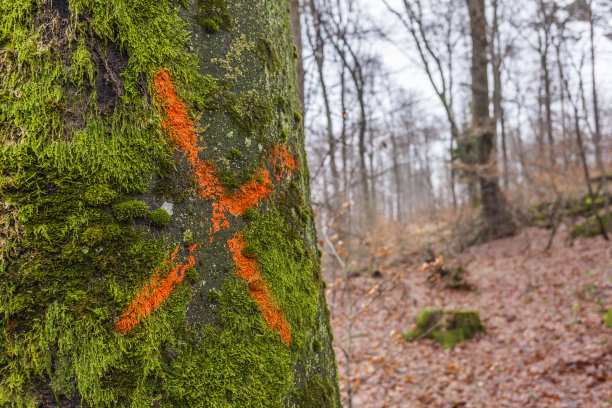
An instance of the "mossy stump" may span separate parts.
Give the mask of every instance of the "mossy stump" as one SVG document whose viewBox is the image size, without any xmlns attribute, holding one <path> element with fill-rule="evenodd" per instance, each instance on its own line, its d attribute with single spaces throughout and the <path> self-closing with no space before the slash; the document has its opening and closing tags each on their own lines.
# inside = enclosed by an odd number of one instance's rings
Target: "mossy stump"
<svg viewBox="0 0 612 408">
<path fill-rule="evenodd" d="M 455 344 L 472 338 L 478 333 L 486 333 L 486 329 L 481 322 L 478 312 L 473 310 L 446 310 L 432 307 L 428 307 L 421 310 L 416 324 L 416 328 L 403 334 L 403 338 L 407 341 L 413 341 L 425 338 L 429 338 L 437 342 L 441 343 L 444 349 L 453 348 Z"/>
<path fill-rule="evenodd" d="M 604 322 L 607 327 L 612 328 L 612 309 L 609 309 L 605 315 L 604 320 Z"/>
</svg>

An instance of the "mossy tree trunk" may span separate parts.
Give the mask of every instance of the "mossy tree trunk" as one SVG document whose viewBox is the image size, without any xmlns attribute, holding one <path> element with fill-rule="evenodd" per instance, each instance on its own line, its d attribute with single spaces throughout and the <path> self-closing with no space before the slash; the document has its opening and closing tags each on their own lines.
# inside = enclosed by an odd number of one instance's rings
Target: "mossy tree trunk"
<svg viewBox="0 0 612 408">
<path fill-rule="evenodd" d="M 472 129 L 477 141 L 480 188 L 486 238 L 498 238 L 514 234 L 516 227 L 507 208 L 507 203 L 503 193 L 499 186 L 496 153 L 496 145 L 495 130 L 489 114 L 488 58 L 487 25 L 484 0 L 466 0 L 470 21 L 470 32 L 472 43 L 472 63 L 471 68 L 472 88 Z"/>
<path fill-rule="evenodd" d="M 194 0 L 13 0 L 0 3 L 0 375 L 0 406 L 265 407 L 339 407 L 337 376 L 311 208 L 296 73 L 296 52 L 291 35 L 290 2 L 283 0 Z"/>
</svg>

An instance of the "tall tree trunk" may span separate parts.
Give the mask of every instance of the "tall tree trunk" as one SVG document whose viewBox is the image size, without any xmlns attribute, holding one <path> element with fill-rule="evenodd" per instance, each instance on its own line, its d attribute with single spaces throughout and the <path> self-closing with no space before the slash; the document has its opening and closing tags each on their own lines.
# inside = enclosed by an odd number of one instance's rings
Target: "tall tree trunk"
<svg viewBox="0 0 612 408">
<path fill-rule="evenodd" d="M 20 62 L 0 66 L 1 93 L 0 218 L 13 220 L 0 237 L 0 405 L 81 407 L 152 406 L 263 407 L 308 406 L 340 407 L 336 370 L 317 251 L 302 132 L 289 3 L 271 0 L 263 4 L 237 0 L 194 3 L 189 10 L 177 10 L 173 1 L 111 1 L 19 0 L 0 5 L 0 60 Z"/>
<path fill-rule="evenodd" d="M 490 238 L 497 238 L 514 234 L 516 227 L 507 208 L 507 203 L 498 183 L 496 159 L 493 154 L 495 143 L 495 133 L 492 127 L 489 111 L 487 44 L 487 24 L 485 16 L 485 7 L 484 0 L 466 0 L 469 13 L 472 44 L 472 64 L 471 68 L 472 86 L 472 123 L 473 131 L 477 137 L 477 144 L 479 163 L 482 169 L 479 177 L 484 221 L 486 225 L 486 235 Z"/>
<path fill-rule="evenodd" d="M 371 196 L 366 158 L 367 149 L 366 148 L 366 140 L 367 119 L 365 109 L 364 90 L 359 85 L 358 81 L 354 80 L 359 104 L 360 112 L 358 140 L 359 168 L 359 174 L 361 181 L 363 200 L 364 206 L 363 210 L 365 214 L 365 222 L 366 226 L 370 226 L 373 215 L 371 203 Z M 353 79 L 355 79 L 354 74 Z"/>
</svg>

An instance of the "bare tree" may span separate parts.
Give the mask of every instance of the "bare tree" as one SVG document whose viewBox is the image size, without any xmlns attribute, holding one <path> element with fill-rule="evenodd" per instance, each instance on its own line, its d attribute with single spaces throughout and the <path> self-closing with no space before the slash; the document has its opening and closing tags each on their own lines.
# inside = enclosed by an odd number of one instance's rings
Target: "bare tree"
<svg viewBox="0 0 612 408">
<path fill-rule="evenodd" d="M 437 26 L 426 20 L 423 4 L 420 0 L 411 1 L 403 0 L 404 9 L 403 13 L 394 9 L 387 1 L 383 0 L 388 9 L 398 18 L 410 35 L 417 50 L 423 69 L 444 109 L 450 130 L 450 150 L 454 149 L 452 144 L 458 142 L 460 135 L 459 128 L 454 111 L 453 96 L 454 68 L 453 69 L 454 51 L 462 36 L 457 34 L 457 31 L 461 32 L 460 20 L 457 12 L 459 0 L 450 0 L 438 1 L 431 7 L 443 11 L 442 27 Z M 451 170 L 451 188 L 454 206 L 457 207 L 454 170 Z"/>
</svg>

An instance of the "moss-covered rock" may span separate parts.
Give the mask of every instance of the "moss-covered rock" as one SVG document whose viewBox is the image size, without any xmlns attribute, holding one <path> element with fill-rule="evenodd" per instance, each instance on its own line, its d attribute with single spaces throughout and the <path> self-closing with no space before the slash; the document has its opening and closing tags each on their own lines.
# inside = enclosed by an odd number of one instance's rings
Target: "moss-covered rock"
<svg viewBox="0 0 612 408">
<path fill-rule="evenodd" d="M 593 201 L 588 193 L 577 197 L 571 197 L 563 201 L 563 203 L 559 202 L 541 201 L 530 206 L 527 212 L 527 224 L 533 226 L 548 228 L 552 228 L 552 222 L 559 222 L 563 216 L 582 217 L 590 218 L 594 216 L 595 212 L 599 211 L 605 207 L 605 196 L 597 195 Z M 582 235 L 579 231 L 577 235 Z"/>
<path fill-rule="evenodd" d="M 577 225 L 572 229 L 571 234 L 572 238 L 575 238 L 579 236 L 592 237 L 603 234 L 602 229 L 597 217 L 593 216 L 587 220 Z M 601 216 L 601 220 L 604 226 L 604 228 L 608 229 L 607 224 L 607 220 L 605 216 Z"/>
<path fill-rule="evenodd" d="M 486 329 L 482 324 L 478 312 L 471 310 L 446 310 L 438 308 L 428 307 L 423 309 L 420 313 L 414 330 L 404 333 L 403 336 L 406 341 L 414 341 L 423 338 L 429 338 L 437 342 L 441 343 L 444 348 L 453 348 L 455 344 L 472 338 L 478 333 L 486 333 Z"/>
</svg>

